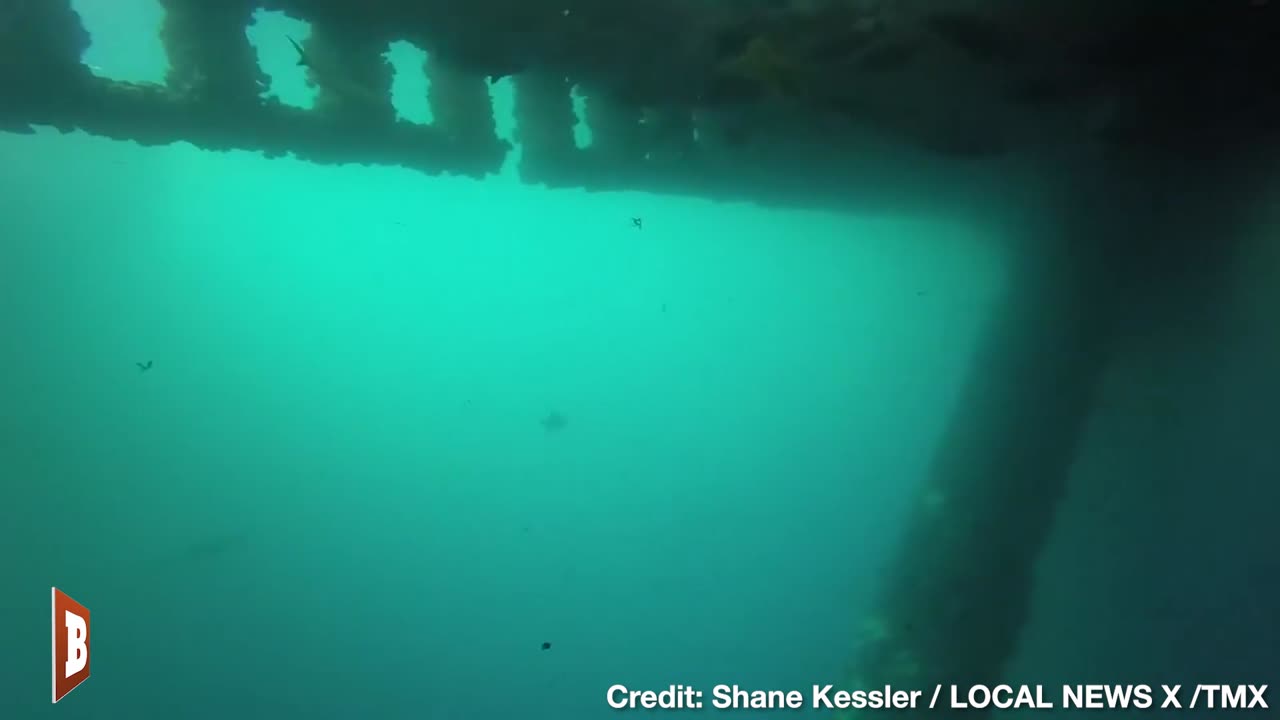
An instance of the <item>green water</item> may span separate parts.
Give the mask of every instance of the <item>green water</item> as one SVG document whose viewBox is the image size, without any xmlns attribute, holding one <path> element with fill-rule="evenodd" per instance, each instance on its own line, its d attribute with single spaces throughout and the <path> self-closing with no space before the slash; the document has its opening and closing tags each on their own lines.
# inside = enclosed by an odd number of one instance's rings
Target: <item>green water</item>
<svg viewBox="0 0 1280 720">
<path fill-rule="evenodd" d="M 148 151 L 89 138 L 3 138 L 11 164 L 3 310 L 12 344 L 2 377 L 8 552 L 5 680 L 23 718 L 48 713 L 46 654 L 48 586 L 58 584 L 94 612 L 94 676 L 56 711 L 104 718 L 120 711 L 199 718 L 251 714 L 406 716 L 509 717 L 516 702 L 545 717 L 597 717 L 607 685 L 730 682 L 768 686 L 839 680 L 854 627 L 896 538 L 894 528 L 957 392 L 977 330 L 1000 284 L 999 260 L 958 230 L 908 219 L 854 219 L 638 196 L 550 192 L 505 181 L 451 181 L 387 169 L 325 168 L 175 147 Z M 559 431 L 541 424 L 554 411 L 568 421 Z"/>
<path fill-rule="evenodd" d="M 1009 281 L 1009 225 L 975 211 L 970 217 L 808 214 L 638 194 L 589 194 L 521 186 L 511 172 L 479 183 L 385 168 L 327 167 L 177 146 L 150 149 L 43 130 L 35 136 L 0 135 L 0 487 L 0 718 L 518 718 L 567 720 L 615 716 L 603 700 L 610 684 L 660 689 L 674 683 L 788 689 L 848 681 L 847 668 L 900 543 L 903 523 L 974 366 L 975 348 Z M 1271 212 L 1251 232 L 1260 238 L 1229 302 L 1231 326 L 1176 328 L 1132 340 L 1109 370 L 1036 580 L 1032 615 L 1008 674 L 1018 682 L 1264 682 L 1276 659 L 1275 424 L 1280 390 Z M 49 705 L 49 587 L 57 585 L 93 611 L 93 677 L 60 705 Z M 162 78 L 148 45 L 104 36 L 86 60 L 126 79 Z M 509 88 L 496 88 L 499 128 L 510 137 Z M 1019 229 L 1055 231 L 1062 219 L 1046 215 Z M 87 0 L 76 4 L 102 21 L 110 7 Z"/>
</svg>

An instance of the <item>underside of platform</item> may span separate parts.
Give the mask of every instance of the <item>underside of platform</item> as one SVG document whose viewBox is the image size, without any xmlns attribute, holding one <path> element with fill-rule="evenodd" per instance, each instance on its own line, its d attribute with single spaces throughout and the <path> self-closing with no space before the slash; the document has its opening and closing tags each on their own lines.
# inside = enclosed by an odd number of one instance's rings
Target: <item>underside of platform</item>
<svg viewBox="0 0 1280 720">
<path fill-rule="evenodd" d="M 508 76 L 515 82 L 522 177 L 531 182 L 593 190 L 637 190 L 813 207 L 879 206 L 893 201 L 891 189 L 947 195 L 973 175 L 1010 163 L 1043 167 L 1082 153 L 1167 153 L 1261 141 L 1280 127 L 1280 14 L 1256 0 L 1022 2 L 1014 0 L 754 0 L 726 3 L 685 0 L 475 0 L 165 0 L 161 37 L 171 65 L 165 84 L 134 84 L 98 78 L 81 61 L 91 39 L 68 0 L 8 0 L 0 21 L 0 129 L 23 133 L 36 124 L 152 144 L 186 141 L 211 150 L 240 149 L 327 163 L 400 165 L 427 172 L 481 177 L 499 171 L 511 147 L 495 135 L 489 83 Z M 264 93 L 268 83 L 245 32 L 260 10 L 283 12 L 312 26 L 301 53 L 320 98 L 312 110 L 287 106 Z M 408 41 L 428 52 L 433 122 L 419 125 L 397 118 L 391 99 L 392 70 L 383 53 L 395 41 Z M 590 147 L 575 146 L 572 94 L 585 98 Z"/>
</svg>

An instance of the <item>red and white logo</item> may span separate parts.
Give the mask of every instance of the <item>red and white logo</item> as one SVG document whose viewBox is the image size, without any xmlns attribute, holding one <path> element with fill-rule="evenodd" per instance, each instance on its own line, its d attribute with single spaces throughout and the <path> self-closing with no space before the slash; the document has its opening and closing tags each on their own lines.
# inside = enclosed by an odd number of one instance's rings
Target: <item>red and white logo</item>
<svg viewBox="0 0 1280 720">
<path fill-rule="evenodd" d="M 52 588 L 52 702 L 57 703 L 90 676 L 90 613 L 86 608 L 56 588 Z"/>
</svg>

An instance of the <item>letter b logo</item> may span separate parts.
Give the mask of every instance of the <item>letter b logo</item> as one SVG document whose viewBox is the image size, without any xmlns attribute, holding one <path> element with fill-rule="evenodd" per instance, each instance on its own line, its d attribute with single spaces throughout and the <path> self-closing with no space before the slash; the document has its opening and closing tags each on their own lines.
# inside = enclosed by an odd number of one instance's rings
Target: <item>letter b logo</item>
<svg viewBox="0 0 1280 720">
<path fill-rule="evenodd" d="M 90 676 L 90 613 L 87 609 L 62 592 L 53 587 L 52 592 L 52 625 L 53 689 L 52 700 L 55 704 Z"/>
</svg>

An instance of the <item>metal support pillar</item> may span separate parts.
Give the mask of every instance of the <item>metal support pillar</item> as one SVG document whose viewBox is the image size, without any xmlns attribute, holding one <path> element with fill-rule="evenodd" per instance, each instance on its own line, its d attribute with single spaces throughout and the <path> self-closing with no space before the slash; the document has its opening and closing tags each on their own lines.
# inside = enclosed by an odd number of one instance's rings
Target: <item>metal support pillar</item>
<svg viewBox="0 0 1280 720">
<path fill-rule="evenodd" d="M 169 62 L 166 84 L 173 95 L 188 101 L 218 108 L 227 113 L 240 112 L 250 108 L 257 110 L 262 92 L 269 86 L 269 79 L 259 67 L 256 52 L 246 36 L 246 28 L 251 22 L 256 3 L 246 0 L 229 0 L 215 4 L 198 0 L 160 0 L 165 11 L 160 33 Z"/>
<path fill-rule="evenodd" d="M 892 565 L 877 615 L 866 621 L 849 682 L 851 688 L 931 689 L 935 686 L 1000 683 L 1028 617 L 1035 564 L 1047 540 L 1104 372 L 1122 341 L 1198 313 L 1222 293 L 1220 282 L 1235 256 L 1234 221 L 1240 207 L 1237 196 L 1253 182 L 1225 183 L 1208 168 L 1144 168 L 1097 174 L 1092 187 L 1069 188 L 1073 204 L 1055 215 L 1068 233 L 1023 254 L 1005 300 L 993 320 L 929 475 L 911 513 L 898 560 Z M 966 709 L 965 719 L 982 712 Z"/>
</svg>

